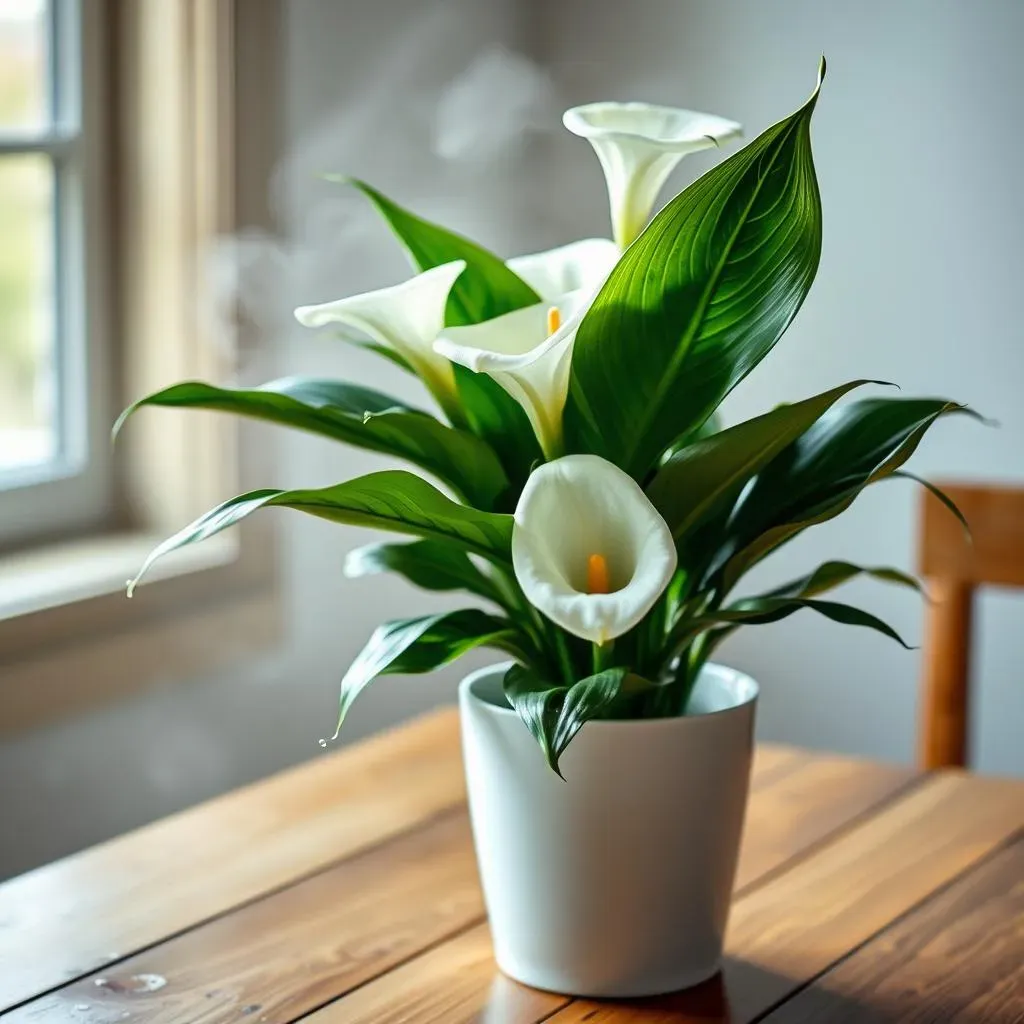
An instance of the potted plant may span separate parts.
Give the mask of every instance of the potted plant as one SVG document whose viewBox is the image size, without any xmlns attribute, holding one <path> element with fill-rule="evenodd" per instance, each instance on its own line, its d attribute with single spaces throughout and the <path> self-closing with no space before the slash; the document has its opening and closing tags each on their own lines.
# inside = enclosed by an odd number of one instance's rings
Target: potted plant
<svg viewBox="0 0 1024 1024">
<path fill-rule="evenodd" d="M 936 419 L 969 410 L 945 399 L 847 395 L 876 382 L 858 379 L 721 430 L 714 419 L 719 404 L 776 344 L 808 293 L 820 259 L 821 210 L 811 153 L 810 129 L 825 63 L 808 102 L 688 186 L 647 223 L 659 188 L 682 155 L 735 138 L 739 125 L 710 115 L 637 104 L 596 104 L 568 111 L 564 124 L 593 144 L 607 177 L 614 239 L 591 239 L 508 261 L 411 213 L 362 182 L 355 181 L 407 250 L 418 273 L 395 286 L 296 311 L 306 326 L 340 325 L 423 382 L 441 415 L 343 381 L 289 378 L 246 390 L 183 382 L 142 399 L 121 417 L 144 405 L 216 409 L 276 422 L 405 459 L 444 488 L 407 469 L 386 470 L 316 490 L 257 490 L 228 500 L 156 548 L 139 575 L 166 552 L 203 540 L 262 508 L 284 506 L 323 518 L 412 534 L 413 542 L 372 544 L 348 555 L 350 577 L 392 571 L 431 591 L 466 591 L 484 604 L 381 624 L 342 680 L 340 718 L 377 675 L 427 672 L 477 647 L 492 647 L 511 660 L 467 677 L 460 692 L 470 806 L 498 964 L 528 984 L 583 995 L 638 996 L 694 985 L 718 969 L 746 801 L 757 685 L 750 678 L 709 661 L 721 641 L 740 626 L 775 622 L 802 609 L 901 639 L 878 617 L 821 595 L 857 575 L 917 587 L 901 572 L 832 561 L 760 596 L 733 596 L 746 571 L 798 534 L 843 512 L 867 486 L 897 475 Z"/>
</svg>

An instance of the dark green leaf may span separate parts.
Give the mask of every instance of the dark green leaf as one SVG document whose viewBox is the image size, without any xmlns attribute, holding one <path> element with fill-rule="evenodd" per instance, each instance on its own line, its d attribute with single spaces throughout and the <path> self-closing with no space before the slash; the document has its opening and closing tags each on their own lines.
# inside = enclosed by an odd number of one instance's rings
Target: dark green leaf
<svg viewBox="0 0 1024 1024">
<path fill-rule="evenodd" d="M 547 762 L 557 772 L 557 758 L 553 745 L 558 715 L 569 687 L 553 685 L 542 680 L 530 670 L 516 663 L 507 670 L 504 680 L 504 692 L 507 700 L 539 744 Z"/>
<path fill-rule="evenodd" d="M 892 477 L 914 481 L 932 494 L 960 523 L 968 540 L 972 539 L 971 530 L 968 522 L 962 512 L 950 496 L 939 487 L 931 482 L 906 471 L 901 470 L 891 473 Z"/>
<path fill-rule="evenodd" d="M 704 616 L 700 622 L 704 624 L 736 624 L 741 625 L 773 623 L 806 608 L 814 611 L 837 623 L 867 627 L 877 631 L 901 644 L 904 648 L 911 649 L 893 628 L 872 614 L 842 603 L 804 598 L 763 597 L 746 599 L 727 608 Z"/>
<path fill-rule="evenodd" d="M 373 390 L 332 380 L 290 377 L 250 389 L 221 388 L 197 381 L 177 384 L 137 401 L 122 414 L 114 428 L 116 433 L 128 416 L 143 406 L 189 407 L 224 411 L 298 428 L 367 449 L 404 458 L 436 476 L 477 506 L 488 510 L 509 485 L 495 452 L 483 441 L 469 432 L 449 427 L 428 414 L 409 407 L 388 396 Z"/>
<path fill-rule="evenodd" d="M 381 543 L 368 545 L 351 551 L 345 561 L 345 574 L 351 578 L 385 572 L 396 572 L 417 586 L 432 591 L 465 590 L 500 604 L 501 598 L 494 584 L 461 549 L 449 542 L 437 540 L 420 540 L 409 543 Z"/>
<path fill-rule="evenodd" d="M 821 207 L 811 154 L 809 125 L 819 88 L 800 109 L 696 181 L 670 202 L 623 255 L 580 325 L 575 344 L 565 426 L 569 450 L 601 454 L 640 480 L 672 442 L 706 420 L 724 397 L 770 351 L 797 312 L 815 276 L 821 247 Z"/>
<path fill-rule="evenodd" d="M 456 364 L 454 370 L 459 399 L 466 422 L 474 433 L 486 441 L 497 454 L 514 484 L 513 497 L 520 491 L 534 464 L 542 460 L 541 449 L 524 410 L 498 383 L 484 373 L 478 373 Z"/>
<path fill-rule="evenodd" d="M 498 257 L 469 240 L 425 220 L 400 207 L 367 184 L 358 180 L 339 178 L 352 184 L 366 195 L 385 219 L 404 246 L 414 266 L 421 271 L 459 259 L 466 261 L 466 268 L 456 281 L 449 296 L 446 312 L 446 327 L 475 324 L 540 301 L 540 297 Z M 456 384 L 466 420 L 473 430 L 496 450 L 510 476 L 518 483 L 525 481 L 531 463 L 540 456 L 540 450 L 528 419 L 519 404 L 490 378 L 455 365 Z"/>
<path fill-rule="evenodd" d="M 160 558 L 173 551 L 204 540 L 241 521 L 254 512 L 265 507 L 286 507 L 335 522 L 357 525 L 453 542 L 466 550 L 501 564 L 509 564 L 512 526 L 512 516 L 485 512 L 456 503 L 421 478 L 405 471 L 391 470 L 374 473 L 326 488 L 309 490 L 257 490 L 232 498 L 199 518 L 157 547 L 146 559 L 139 573 L 129 586 L 129 594 L 148 569 Z"/>
<path fill-rule="evenodd" d="M 853 402 L 831 409 L 800 437 L 769 462 L 743 496 L 728 526 L 729 536 L 712 565 L 712 573 L 721 572 L 721 586 L 727 591 L 749 567 L 808 527 L 831 519 L 847 509 L 866 486 L 892 475 L 910 458 L 928 429 L 943 415 L 965 414 L 981 418 L 963 406 L 940 399 L 873 398 Z"/>
<path fill-rule="evenodd" d="M 497 256 L 465 238 L 415 215 L 404 209 L 364 182 L 356 179 L 330 176 L 332 180 L 338 180 L 353 185 L 369 199 L 388 223 L 406 250 L 413 264 L 421 271 L 460 259 L 466 262 L 466 269 L 457 280 L 449 296 L 445 326 L 475 324 L 540 301 L 540 297 Z"/>
<path fill-rule="evenodd" d="M 830 561 L 824 563 L 811 573 L 773 589 L 762 596 L 766 598 L 783 597 L 794 597 L 811 598 L 831 590 L 859 576 L 867 576 L 881 581 L 903 586 L 923 593 L 922 583 L 914 577 L 895 568 L 885 567 L 863 567 L 844 561 Z"/>
<path fill-rule="evenodd" d="M 456 659 L 474 648 L 488 646 L 503 650 L 517 657 L 526 656 L 518 642 L 519 634 L 512 622 L 475 609 L 467 609 L 387 622 L 377 628 L 342 679 L 337 735 L 353 702 L 373 679 L 384 674 L 419 674 L 430 671 Z"/>
<path fill-rule="evenodd" d="M 649 689 L 653 685 L 622 667 L 608 669 L 581 680 L 570 686 L 553 686 L 522 665 L 514 665 L 505 673 L 504 688 L 506 697 L 539 744 L 550 767 L 560 775 L 559 763 L 560 757 L 584 724 L 606 712 L 621 695 Z"/>
<path fill-rule="evenodd" d="M 855 388 L 873 382 L 858 379 L 798 403 L 781 405 L 767 413 L 696 441 L 678 451 L 663 465 L 647 490 L 648 496 L 661 513 L 678 541 L 704 520 L 711 517 L 727 518 L 728 512 L 750 479 L 775 456 L 804 433 L 840 398 Z"/>
</svg>

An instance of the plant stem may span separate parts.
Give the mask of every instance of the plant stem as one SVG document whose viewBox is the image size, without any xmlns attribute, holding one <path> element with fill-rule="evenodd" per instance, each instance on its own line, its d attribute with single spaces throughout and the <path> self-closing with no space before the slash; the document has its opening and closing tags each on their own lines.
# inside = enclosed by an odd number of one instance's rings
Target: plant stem
<svg viewBox="0 0 1024 1024">
<path fill-rule="evenodd" d="M 575 673 L 570 653 L 562 630 L 555 625 L 551 631 L 554 641 L 556 652 L 565 684 L 571 686 L 576 682 Z"/>
<path fill-rule="evenodd" d="M 592 658 L 593 674 L 597 674 L 603 671 L 610 666 L 614 647 L 614 641 L 609 641 L 604 644 L 592 643 Z"/>
</svg>

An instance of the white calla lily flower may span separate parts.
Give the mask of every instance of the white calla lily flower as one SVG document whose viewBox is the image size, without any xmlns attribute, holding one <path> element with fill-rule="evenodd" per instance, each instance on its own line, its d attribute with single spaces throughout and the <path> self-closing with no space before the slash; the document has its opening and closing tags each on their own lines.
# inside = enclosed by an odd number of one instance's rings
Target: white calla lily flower
<svg viewBox="0 0 1024 1024">
<path fill-rule="evenodd" d="M 322 304 L 300 307 L 295 310 L 296 319 L 306 327 L 316 327 L 337 323 L 353 328 L 402 356 L 412 367 L 443 406 L 450 409 L 455 392 L 454 376 L 450 362 L 434 350 L 433 344 L 443 328 L 446 304 L 453 285 L 466 266 L 465 260 L 456 260 L 427 270 L 400 284 Z"/>
<path fill-rule="evenodd" d="M 617 467 L 596 455 L 570 455 L 542 465 L 530 475 L 515 510 L 511 550 L 516 578 L 529 602 L 566 631 L 600 645 L 628 632 L 642 620 L 670 582 L 678 562 L 670 528 L 634 480 Z"/>
<path fill-rule="evenodd" d="M 573 341 L 593 293 L 581 289 L 552 300 L 517 310 L 478 324 L 447 328 L 433 346 L 437 353 L 476 372 L 486 372 L 524 408 L 546 457 L 555 457 L 560 453 L 562 440 L 562 413 L 567 396 Z"/>
<path fill-rule="evenodd" d="M 715 146 L 741 135 L 742 125 L 711 114 L 641 103 L 601 102 L 573 108 L 565 112 L 562 121 L 568 130 L 588 140 L 594 148 L 605 174 L 608 189 L 614 240 L 623 248 L 629 245 L 645 226 L 659 192 L 669 174 L 684 155 Z"/>
<path fill-rule="evenodd" d="M 616 264 L 621 254 L 617 245 L 609 239 L 593 238 L 578 241 L 547 251 L 515 257 L 506 261 L 506 265 L 523 280 L 530 285 L 542 300 L 553 300 L 564 294 L 580 290 L 596 292 Z"/>
</svg>

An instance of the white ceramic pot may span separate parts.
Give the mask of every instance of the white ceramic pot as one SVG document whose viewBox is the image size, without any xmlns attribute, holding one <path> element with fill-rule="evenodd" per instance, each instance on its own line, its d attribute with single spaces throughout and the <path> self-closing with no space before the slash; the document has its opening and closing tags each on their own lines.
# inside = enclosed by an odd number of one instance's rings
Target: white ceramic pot
<svg viewBox="0 0 1024 1024">
<path fill-rule="evenodd" d="M 560 761 L 564 782 L 549 769 L 535 740 L 502 696 L 503 665 L 471 673 L 460 686 L 462 733 L 472 826 L 498 966 L 510 976 L 530 986 L 578 996 L 635 997 L 665 993 L 698 984 L 718 971 L 733 884 L 749 784 L 757 685 L 750 677 L 721 666 L 708 664 L 697 681 L 688 716 L 648 720 L 596 721 L 585 724 Z"/>
</svg>

